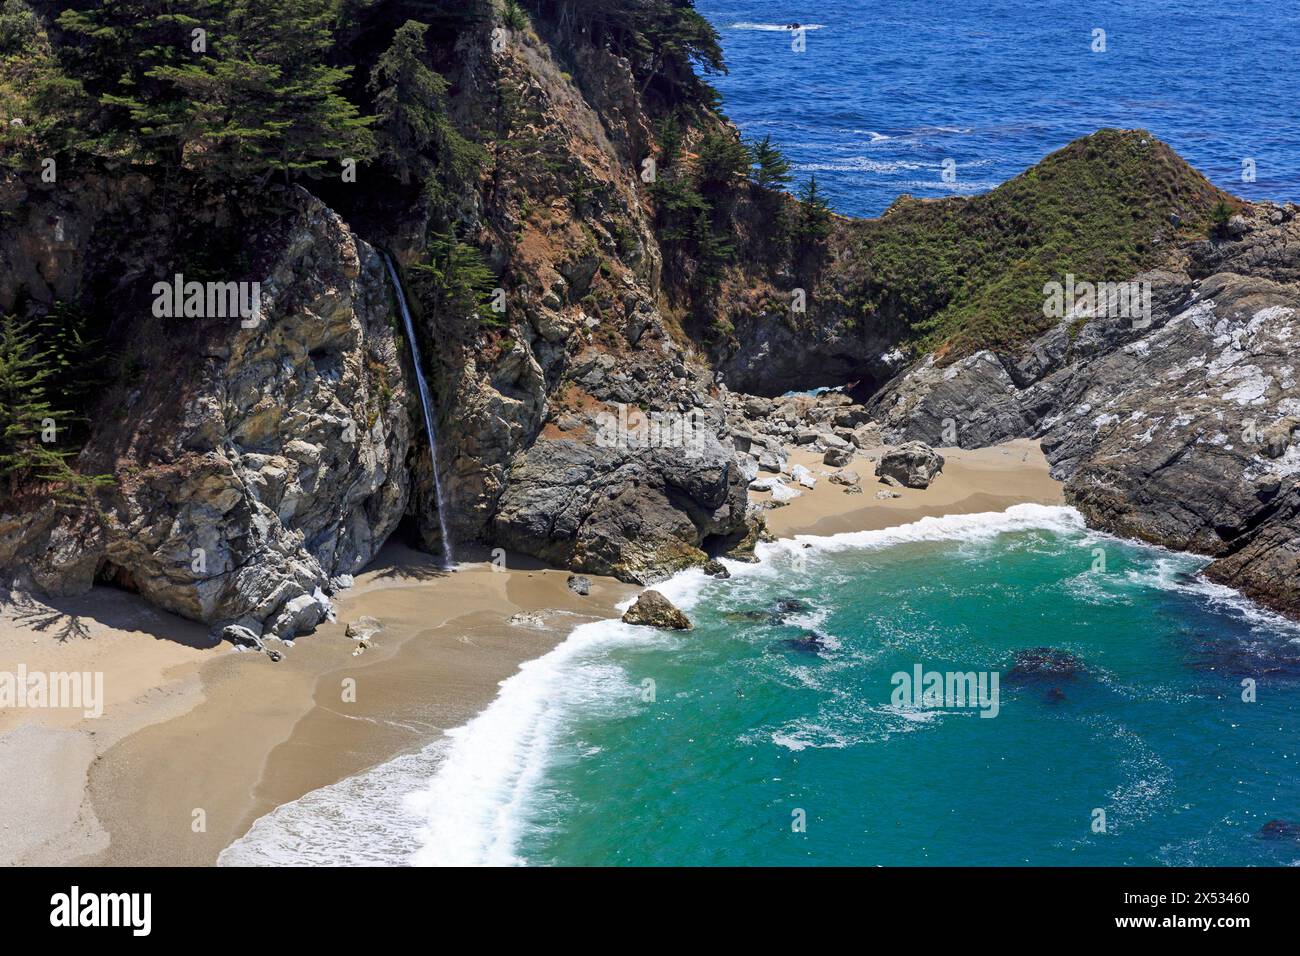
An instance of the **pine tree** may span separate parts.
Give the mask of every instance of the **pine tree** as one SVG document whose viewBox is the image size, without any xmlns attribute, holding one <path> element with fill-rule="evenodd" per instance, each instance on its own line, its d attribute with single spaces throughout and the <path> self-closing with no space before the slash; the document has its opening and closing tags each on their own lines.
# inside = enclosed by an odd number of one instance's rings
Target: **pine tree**
<svg viewBox="0 0 1300 956">
<path fill-rule="evenodd" d="M 370 73 L 369 87 L 374 96 L 376 145 L 378 156 L 394 168 L 405 185 L 413 175 L 422 175 L 429 164 L 420 153 L 433 142 L 447 87 L 446 80 L 424 63 L 426 25 L 410 19 L 397 30 L 391 43 Z"/>
<path fill-rule="evenodd" d="M 48 427 L 64 416 L 52 407 L 46 396 L 47 382 L 52 374 L 49 351 L 40 348 L 40 340 L 27 323 L 22 323 L 12 316 L 0 317 L 0 475 L 8 481 L 8 496 L 15 496 L 24 480 L 58 480 L 67 473 L 66 454 L 42 439 L 49 437 Z"/>
<path fill-rule="evenodd" d="M 200 54 L 193 52 L 195 29 L 211 29 L 220 18 L 220 5 L 210 0 L 106 0 L 86 10 L 64 10 L 57 21 L 63 29 L 86 38 L 83 47 L 73 54 L 85 83 L 109 111 L 109 120 L 98 144 L 109 150 L 127 149 L 161 161 L 180 164 L 188 141 L 198 134 L 196 118 L 189 96 L 173 82 L 171 72 L 195 61 Z"/>
<path fill-rule="evenodd" d="M 745 145 L 734 136 L 724 132 L 711 132 L 703 136 L 698 147 L 697 172 L 700 191 L 707 195 L 730 191 L 736 180 L 751 165 L 751 158 Z"/>
<path fill-rule="evenodd" d="M 368 159 L 374 150 L 369 122 L 341 92 L 352 70 L 328 65 L 333 46 L 334 0 L 108 0 L 85 11 L 64 11 L 59 21 L 62 28 L 85 37 L 82 71 L 111 114 L 106 144 L 127 147 L 173 166 L 190 165 L 223 183 L 281 172 L 287 180 L 297 175 L 319 176 L 343 158 Z"/>
<path fill-rule="evenodd" d="M 777 190 L 784 189 L 791 181 L 791 165 L 776 146 L 772 144 L 770 135 L 765 135 L 763 139 L 755 142 L 751 149 L 755 168 L 754 177 L 755 184 L 765 189 Z"/>
<path fill-rule="evenodd" d="M 455 321 L 471 318 L 491 324 L 499 324 L 499 317 L 488 308 L 484 298 L 496 286 L 497 278 L 488 266 L 478 249 L 458 240 L 451 234 L 434 234 L 427 243 L 427 261 L 410 267 L 410 282 L 426 316 L 439 316 Z"/>
<path fill-rule="evenodd" d="M 376 115 L 376 143 L 378 156 L 394 169 L 403 183 L 430 176 L 433 166 L 425 154 L 430 148 L 436 154 L 439 166 L 449 183 L 466 182 L 474 175 L 484 157 L 483 151 L 462 136 L 451 121 L 447 109 L 447 81 L 424 62 L 427 24 L 408 19 L 396 32 L 392 42 L 370 73 L 369 87 L 374 96 Z"/>
<path fill-rule="evenodd" d="M 806 246 L 817 246 L 830 236 L 832 216 L 829 204 L 818 190 L 815 177 L 810 178 L 801 191 L 799 197 L 801 208 L 795 227 L 795 238 Z"/>
</svg>

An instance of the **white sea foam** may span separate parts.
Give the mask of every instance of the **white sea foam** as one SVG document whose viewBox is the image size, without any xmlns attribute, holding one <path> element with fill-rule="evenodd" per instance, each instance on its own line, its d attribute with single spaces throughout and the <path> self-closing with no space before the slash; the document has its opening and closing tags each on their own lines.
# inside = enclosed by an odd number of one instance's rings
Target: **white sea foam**
<svg viewBox="0 0 1300 956">
<path fill-rule="evenodd" d="M 417 753 L 402 756 L 364 772 L 309 793 L 260 817 L 245 835 L 226 848 L 217 859 L 220 866 L 378 866 L 403 864 L 408 859 L 422 820 L 404 804 L 404 796 L 422 786 L 434 772 L 448 745 L 441 739 Z"/>
<path fill-rule="evenodd" d="M 1027 503 L 1013 506 L 1002 512 L 986 512 L 923 518 L 911 523 L 884 529 L 843 533 L 829 536 L 802 535 L 758 545 L 757 552 L 762 559 L 785 552 L 793 553 L 807 545 L 814 551 L 875 550 L 909 543 L 952 540 L 971 541 L 990 541 L 1003 534 L 1033 530 L 1045 530 L 1074 535 L 1086 530 L 1082 515 L 1075 508 Z"/>
<path fill-rule="evenodd" d="M 589 623 L 576 627 L 567 639 L 543 657 L 524 663 L 517 673 L 502 683 L 498 698 L 468 724 L 448 732 L 451 747 L 426 788 L 408 798 L 407 806 L 421 814 L 420 846 L 410 861 L 417 865 L 511 865 L 523 862 L 517 854 L 531 800 L 565 716 L 583 704 L 627 694 L 610 694 L 610 682 L 621 678 L 621 670 L 584 661 L 605 646 L 651 643 L 674 639 L 659 631 L 626 625 L 614 620 Z"/>
</svg>

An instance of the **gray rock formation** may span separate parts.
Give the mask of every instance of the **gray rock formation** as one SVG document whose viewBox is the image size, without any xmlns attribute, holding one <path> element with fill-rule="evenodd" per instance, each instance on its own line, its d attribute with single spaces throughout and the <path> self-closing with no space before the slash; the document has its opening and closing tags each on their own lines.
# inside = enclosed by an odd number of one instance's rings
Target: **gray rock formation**
<svg viewBox="0 0 1300 956">
<path fill-rule="evenodd" d="M 702 564 L 713 551 L 729 549 L 748 533 L 746 484 L 731 449 L 720 444 L 712 434 L 704 432 L 697 451 L 676 448 L 634 449 L 587 444 L 571 439 L 539 439 L 513 466 L 491 530 L 496 542 L 580 571 L 609 575 L 640 583 L 651 583 L 686 567 Z"/>
<path fill-rule="evenodd" d="M 929 356 L 892 383 L 872 402 L 888 436 L 977 447 L 1016 437 L 1038 437 L 1067 495 L 1092 524 L 1118 534 L 1212 556 L 1207 575 L 1286 613 L 1300 614 L 1300 403 L 1296 355 L 1300 335 L 1300 220 L 1295 207 L 1256 206 L 1243 231 L 1230 241 L 1197 243 L 1187 250 L 1177 270 L 1150 272 L 1137 278 L 1151 285 L 1152 309 L 1149 325 L 1119 316 L 1070 316 L 1014 356 L 981 353 L 941 369 Z"/>
<path fill-rule="evenodd" d="M 912 441 L 884 452 L 876 466 L 876 474 L 882 482 L 899 486 L 918 489 L 927 488 L 936 476 L 943 470 L 944 458 L 923 442 Z"/>
<path fill-rule="evenodd" d="M 85 592 L 99 576 L 133 588 L 159 607 L 205 622 L 236 622 L 253 631 L 289 636 L 308 632 L 329 613 L 330 580 L 364 568 L 399 521 L 407 502 L 408 415 L 400 354 L 389 324 L 389 291 L 378 256 L 320 202 L 298 190 L 297 209 L 284 232 L 275 260 L 261 279 L 263 320 L 247 330 L 234 320 L 167 319 L 194 324 L 203 356 L 197 381 L 177 382 L 165 363 L 127 398 L 126 426 L 101 432 L 84 455 L 117 456 L 116 447 L 143 445 L 148 449 L 103 497 L 100 508 L 73 509 L 52 502 L 36 515 L 0 515 L 0 567 L 20 583 L 54 594 Z"/>
</svg>

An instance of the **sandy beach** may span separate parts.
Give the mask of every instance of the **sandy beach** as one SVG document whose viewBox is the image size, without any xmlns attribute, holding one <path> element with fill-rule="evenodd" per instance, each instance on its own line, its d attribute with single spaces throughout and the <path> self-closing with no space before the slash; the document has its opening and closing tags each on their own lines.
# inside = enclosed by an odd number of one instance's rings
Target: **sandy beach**
<svg viewBox="0 0 1300 956">
<path fill-rule="evenodd" d="M 845 469 L 857 473 L 862 494 L 846 493 L 845 486 L 828 481 L 829 475 L 840 470 L 824 464 L 820 454 L 795 450 L 789 458 L 789 468 L 797 464 L 807 467 L 818 480 L 812 490 L 787 482 L 802 493 L 789 502 L 766 512 L 768 530 L 778 538 L 802 534 L 828 535 L 846 532 L 881 529 L 916 521 L 922 517 L 1000 511 L 1019 503 L 1063 504 L 1061 485 L 1050 477 L 1048 464 L 1036 441 L 1018 440 L 980 449 L 936 448 L 945 458 L 944 468 L 927 489 L 893 488 L 881 483 L 874 475 L 875 463 L 886 448 L 863 449 Z M 750 492 L 752 500 L 766 502 L 772 500 L 769 492 Z M 894 493 L 899 497 L 876 498 L 878 492 Z"/>
<path fill-rule="evenodd" d="M 504 570 L 485 560 L 463 562 L 454 573 L 443 571 L 429 557 L 391 542 L 351 589 L 336 598 L 337 619 L 287 646 L 269 642 L 285 656 L 281 662 L 216 641 L 207 628 L 150 607 L 134 595 L 100 586 L 80 598 L 9 603 L 0 608 L 0 672 L 102 672 L 102 717 L 88 717 L 76 709 L 14 708 L 0 710 L 0 864 L 208 865 L 261 815 L 306 793 L 422 746 L 478 713 L 522 662 L 546 652 L 579 623 L 607 617 L 638 588 L 595 576 L 588 597 L 567 588 L 568 571 L 544 568 L 531 559 L 509 556 Z M 781 537 L 889 527 L 932 515 L 1001 510 L 1020 502 L 1059 503 L 1062 495 L 1035 443 L 1022 441 L 975 451 L 941 449 L 948 463 L 928 490 L 897 489 L 897 498 L 877 499 L 872 459 L 880 450 L 864 450 L 850 467 L 861 476 L 862 494 L 845 494 L 816 455 L 797 453 L 791 458 L 817 474 L 816 487 L 767 514 L 770 531 Z M 360 656 L 345 626 L 365 615 L 379 619 L 384 627 Z M 511 616 L 528 613 L 541 619 L 510 624 Z"/>
</svg>

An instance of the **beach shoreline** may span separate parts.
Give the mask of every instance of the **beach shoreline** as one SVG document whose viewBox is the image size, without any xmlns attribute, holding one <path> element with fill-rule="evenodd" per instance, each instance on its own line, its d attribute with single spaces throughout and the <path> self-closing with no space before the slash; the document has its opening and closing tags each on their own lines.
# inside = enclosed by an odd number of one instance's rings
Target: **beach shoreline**
<svg viewBox="0 0 1300 956">
<path fill-rule="evenodd" d="M 99 587 L 76 600 L 6 606 L 0 618 L 0 670 L 103 671 L 105 687 L 102 718 L 55 710 L 0 711 L 0 862 L 12 864 L 210 865 L 265 812 L 423 746 L 482 712 L 521 664 L 549 652 L 581 623 L 610 618 L 639 588 L 593 575 L 590 596 L 578 596 L 565 584 L 570 574 L 522 557 L 469 561 L 446 573 L 428 556 L 391 542 L 351 589 L 336 597 L 338 618 L 281 650 L 282 662 L 219 643 L 200 625 L 149 607 L 135 595 Z M 999 511 L 1020 503 L 1062 504 L 1061 492 L 1035 442 L 1022 440 L 979 450 L 944 449 L 945 471 L 926 489 L 889 489 L 872 475 L 877 449 L 864 450 L 849 467 L 858 473 L 862 493 L 846 494 L 817 456 L 796 450 L 790 463 L 806 465 L 818 480 L 790 503 L 766 511 L 769 530 L 777 538 L 870 530 L 905 524 L 923 517 Z M 366 615 L 382 621 L 383 628 L 359 657 L 345 626 Z M 766 502 L 770 494 L 751 491 L 751 501 Z"/>
</svg>

